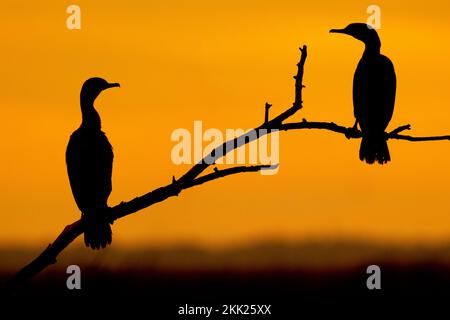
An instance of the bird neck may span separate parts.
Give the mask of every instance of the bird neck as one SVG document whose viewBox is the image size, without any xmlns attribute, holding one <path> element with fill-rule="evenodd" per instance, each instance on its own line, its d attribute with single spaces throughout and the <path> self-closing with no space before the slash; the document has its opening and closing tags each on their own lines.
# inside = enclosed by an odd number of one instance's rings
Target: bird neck
<svg viewBox="0 0 450 320">
<path fill-rule="evenodd" d="M 366 44 L 364 54 L 363 52 L 363 56 L 371 56 L 380 55 L 380 45 Z"/>
<path fill-rule="evenodd" d="M 381 42 L 379 37 L 377 33 L 373 32 L 375 33 L 371 33 L 371 36 L 364 40 L 365 48 L 364 55 L 368 55 L 370 56 L 375 55 L 379 55 L 380 54 Z"/>
<path fill-rule="evenodd" d="M 95 109 L 92 101 L 87 100 L 82 97 L 80 101 L 81 108 L 82 114 L 82 122 L 81 127 L 86 129 L 97 130 L 101 130 L 101 121 L 100 117 L 98 113 Z"/>
</svg>

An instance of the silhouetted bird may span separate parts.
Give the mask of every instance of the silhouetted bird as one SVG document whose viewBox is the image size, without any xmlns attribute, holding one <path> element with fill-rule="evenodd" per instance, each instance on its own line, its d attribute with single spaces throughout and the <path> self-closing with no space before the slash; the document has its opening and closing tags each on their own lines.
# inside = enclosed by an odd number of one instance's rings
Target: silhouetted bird
<svg viewBox="0 0 450 320">
<path fill-rule="evenodd" d="M 66 163 L 71 189 L 78 207 L 82 213 L 82 218 L 85 224 L 84 239 L 86 246 L 96 249 L 103 248 L 112 241 L 112 232 L 110 226 L 109 210 L 107 201 L 112 189 L 112 175 L 113 153 L 112 147 L 105 134 L 101 130 L 101 122 L 100 117 L 94 107 L 94 101 L 103 90 L 113 87 L 119 87 L 119 83 L 110 83 L 100 78 L 90 78 L 83 84 L 80 95 L 82 118 L 81 126 L 71 135 L 66 152 Z"/>
<path fill-rule="evenodd" d="M 354 128 L 357 129 L 358 122 L 363 135 L 360 149 L 359 156 L 362 161 L 372 164 L 376 161 L 381 164 L 387 163 L 390 159 L 389 151 L 385 135 L 385 131 L 392 117 L 394 109 L 396 90 L 396 76 L 393 65 L 390 59 L 380 53 L 381 42 L 377 33 L 373 28 L 366 24 L 362 23 L 353 23 L 342 29 L 333 29 L 329 31 L 332 33 L 341 33 L 349 35 L 361 41 L 365 44 L 365 50 L 362 57 L 359 62 L 354 76 L 353 85 L 353 95 L 354 113 L 356 120 Z"/>
</svg>

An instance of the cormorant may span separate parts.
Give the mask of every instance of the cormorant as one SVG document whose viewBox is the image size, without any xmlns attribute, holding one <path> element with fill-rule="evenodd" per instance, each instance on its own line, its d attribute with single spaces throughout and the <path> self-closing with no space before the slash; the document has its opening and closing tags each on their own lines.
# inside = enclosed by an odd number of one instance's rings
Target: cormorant
<svg viewBox="0 0 450 320">
<path fill-rule="evenodd" d="M 358 122 L 362 132 L 362 140 L 360 148 L 359 156 L 362 161 L 372 164 L 376 161 L 381 164 L 387 163 L 391 160 L 387 143 L 385 136 L 385 131 L 392 117 L 394 109 L 396 90 L 396 74 L 392 63 L 390 59 L 380 53 L 381 41 L 376 31 L 369 25 L 362 23 L 353 23 L 342 29 L 333 29 L 329 31 L 332 33 L 341 33 L 349 35 L 361 41 L 365 44 L 365 50 L 362 57 L 359 62 L 354 75 L 353 86 L 353 95 L 354 113 L 356 120 L 354 127 L 356 130 Z"/>
<path fill-rule="evenodd" d="M 107 204 L 107 200 L 112 190 L 112 175 L 113 153 L 112 147 L 102 129 L 100 117 L 94 107 L 94 101 L 103 90 L 113 87 L 120 87 L 119 83 L 110 83 L 100 78 L 91 78 L 83 83 L 80 95 L 80 101 L 82 116 L 82 122 L 79 128 L 71 135 L 66 152 L 66 163 L 71 189 L 78 207 L 82 213 L 82 219 L 85 223 L 84 240 L 86 246 L 95 249 L 105 248 L 112 240 L 112 232 L 110 226 L 109 208 Z"/>
</svg>

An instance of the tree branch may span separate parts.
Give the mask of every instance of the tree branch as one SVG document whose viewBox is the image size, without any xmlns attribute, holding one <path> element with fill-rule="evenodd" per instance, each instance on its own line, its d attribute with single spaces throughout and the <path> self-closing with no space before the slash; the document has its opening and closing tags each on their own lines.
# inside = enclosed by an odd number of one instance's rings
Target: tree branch
<svg viewBox="0 0 450 320">
<path fill-rule="evenodd" d="M 253 129 L 257 134 L 257 136 L 250 136 L 245 134 L 241 136 L 226 142 L 213 150 L 210 154 L 195 165 L 184 175 L 179 179 L 182 181 L 193 179 L 203 172 L 209 165 L 204 161 L 206 157 L 215 161 L 217 160 L 229 152 L 255 140 L 270 132 L 271 129 L 278 129 L 281 125 L 283 121 L 294 115 L 296 112 L 302 108 L 302 92 L 303 86 L 302 81 L 303 79 L 304 65 L 306 61 L 307 53 L 307 48 L 305 44 L 300 50 L 301 54 L 300 61 L 297 65 L 298 69 L 297 75 L 295 77 L 295 99 L 293 105 L 273 119 L 268 121 L 265 120 L 263 124 Z M 267 129 L 266 134 L 260 129 Z M 268 118 L 268 108 L 266 108 L 267 120 Z"/>
<path fill-rule="evenodd" d="M 219 170 L 215 167 L 213 172 L 200 176 L 206 169 L 229 152 L 260 138 L 274 130 L 322 129 L 339 133 L 344 135 L 348 138 L 362 138 L 362 133 L 358 129 L 341 126 L 331 122 L 309 122 L 305 120 L 295 123 L 282 123 L 303 107 L 302 97 L 304 65 L 307 57 L 307 47 L 303 46 L 300 50 L 301 54 L 300 60 L 297 65 L 298 69 L 295 79 L 295 98 L 292 106 L 271 120 L 269 120 L 269 112 L 270 104 L 266 103 L 264 117 L 264 123 L 253 129 L 257 135 L 245 134 L 228 141 L 217 147 L 208 155 L 196 164 L 177 180 L 173 176 L 172 183 L 149 192 L 128 202 L 123 202 L 109 209 L 112 221 L 122 218 L 173 196 L 177 196 L 183 190 L 221 178 L 240 173 L 251 172 L 256 172 L 269 167 L 268 165 L 240 166 Z M 8 283 L 10 287 L 15 287 L 23 284 L 48 266 L 55 263 L 58 255 L 72 242 L 84 232 L 83 220 L 78 220 L 70 225 L 66 226 L 59 236 L 36 258 L 12 277 Z M 409 130 L 411 126 L 405 125 L 385 134 L 387 139 L 394 139 L 415 141 L 450 140 L 450 136 L 416 137 L 399 134 L 403 131 Z"/>
<path fill-rule="evenodd" d="M 305 119 L 301 122 L 291 123 L 282 124 L 278 129 L 286 131 L 290 130 L 313 129 L 317 129 L 326 130 L 334 132 L 343 134 L 349 139 L 356 139 L 362 137 L 362 132 L 359 130 L 352 127 L 347 127 L 339 125 L 333 122 L 310 122 Z M 426 136 L 422 137 L 418 136 L 403 135 L 398 133 L 406 130 L 410 130 L 412 126 L 408 125 L 401 126 L 392 131 L 385 134 L 387 139 L 405 140 L 413 142 L 434 141 L 446 140 L 450 140 L 450 135 L 436 136 Z"/>
<path fill-rule="evenodd" d="M 253 129 L 259 134 L 255 135 L 242 135 L 224 143 L 218 147 L 196 164 L 181 177 L 177 180 L 173 179 L 172 183 L 154 190 L 142 196 L 136 198 L 128 202 L 123 202 L 110 209 L 112 221 L 136 212 L 173 196 L 177 196 L 182 190 L 220 178 L 230 175 L 245 172 L 254 172 L 270 166 L 261 166 L 239 167 L 230 168 L 223 170 L 215 170 L 214 172 L 198 178 L 196 178 L 212 164 L 227 153 L 253 141 L 270 132 L 270 129 L 260 133 L 260 129 L 266 129 L 277 128 L 286 119 L 293 115 L 302 107 L 301 102 L 301 95 L 304 64 L 306 60 L 307 51 L 306 46 L 303 46 L 297 72 L 295 88 L 296 89 L 294 105 L 282 113 L 272 120 L 268 120 L 268 107 L 266 107 L 264 123 Z M 16 287 L 23 284 L 27 281 L 50 265 L 56 263 L 57 256 L 72 242 L 80 235 L 84 232 L 83 220 L 78 220 L 70 225 L 66 226 L 56 240 L 51 244 L 36 258 L 22 269 L 9 280 L 8 287 Z"/>
<path fill-rule="evenodd" d="M 138 197 L 128 202 L 123 202 L 111 208 L 112 219 L 116 220 L 138 211 L 173 196 L 177 196 L 183 190 L 211 181 L 235 174 L 249 172 L 256 172 L 271 167 L 270 165 L 257 165 L 253 166 L 239 166 L 215 171 L 195 179 L 182 183 L 176 182 L 154 190 L 140 197 Z M 73 241 L 84 232 L 83 222 L 81 219 L 67 226 L 66 226 L 53 243 L 49 245 L 37 258 L 23 268 L 9 280 L 8 286 L 15 288 L 43 270 L 48 266 L 54 264 L 58 255 Z"/>
</svg>

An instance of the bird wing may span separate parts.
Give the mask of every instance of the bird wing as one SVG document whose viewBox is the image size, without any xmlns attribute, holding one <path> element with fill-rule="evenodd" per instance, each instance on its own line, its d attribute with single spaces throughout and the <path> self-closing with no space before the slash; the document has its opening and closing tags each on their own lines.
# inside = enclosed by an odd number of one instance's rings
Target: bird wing
<svg viewBox="0 0 450 320">
<path fill-rule="evenodd" d="M 93 209 L 99 208 L 103 208 L 107 206 L 107 200 L 112 189 L 112 175 L 113 153 L 111 145 L 103 132 L 90 132 L 79 129 L 71 135 L 66 152 L 66 162 L 69 179 L 73 195 L 80 210 L 84 213 Z"/>
<path fill-rule="evenodd" d="M 363 57 L 359 63 L 354 76 L 353 87 L 353 92 L 354 114 L 360 124 L 361 129 L 375 131 L 385 130 L 391 119 L 393 114 L 395 101 L 396 89 L 396 77 L 393 65 L 389 58 L 382 55 L 378 55 L 374 57 Z"/>
</svg>

